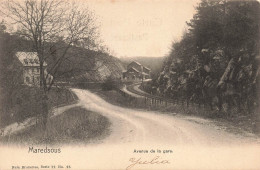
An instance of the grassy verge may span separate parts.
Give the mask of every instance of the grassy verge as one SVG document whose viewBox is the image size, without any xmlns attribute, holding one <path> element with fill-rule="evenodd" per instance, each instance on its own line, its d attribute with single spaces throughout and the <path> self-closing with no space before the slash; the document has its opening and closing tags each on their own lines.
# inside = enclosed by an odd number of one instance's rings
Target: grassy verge
<svg viewBox="0 0 260 170">
<path fill-rule="evenodd" d="M 110 123 L 107 118 L 99 114 L 88 111 L 80 107 L 76 107 L 66 111 L 60 115 L 50 119 L 48 123 L 46 132 L 42 130 L 42 129 L 39 125 L 35 125 L 17 134 L 14 134 L 10 136 L 7 136 L 1 139 L 1 143 L 6 144 L 33 145 L 39 145 L 50 144 L 54 145 L 71 144 L 81 144 L 88 143 L 94 140 L 95 141 L 102 139 L 110 133 L 109 129 Z"/>
<path fill-rule="evenodd" d="M 14 91 L 10 94 L 6 94 L 6 96 L 2 98 L 0 112 L 0 128 L 4 127 L 12 123 L 17 122 L 21 122 L 26 119 L 26 118 L 35 116 L 42 113 L 42 107 L 40 101 L 41 101 L 41 97 L 40 93 L 39 88 L 35 87 L 21 86 L 20 88 L 14 89 Z M 77 97 L 71 92 L 68 89 L 64 88 L 55 88 L 55 87 L 50 90 L 48 97 L 49 98 L 48 103 L 48 108 L 51 109 L 58 106 L 71 104 L 77 100 Z"/>
<path fill-rule="evenodd" d="M 97 94 L 105 100 L 110 103 L 115 105 L 130 108 L 135 108 L 146 109 L 150 109 L 144 103 L 143 101 L 144 99 L 129 98 L 122 95 L 118 92 L 115 90 L 111 90 L 107 91 L 99 90 L 95 89 L 97 90 L 90 90 L 93 92 Z"/>
<path fill-rule="evenodd" d="M 249 113 L 241 113 L 235 108 L 233 108 L 229 111 L 224 111 L 225 109 L 222 111 L 212 110 L 208 107 L 204 108 L 205 107 L 198 107 L 198 105 L 191 105 L 188 107 L 176 104 L 172 107 L 167 109 L 167 110 L 188 115 L 192 115 L 200 117 L 208 118 L 216 120 L 217 123 L 221 122 L 232 126 L 232 127 L 228 129 L 233 132 L 237 133 L 238 130 L 243 130 L 247 132 L 253 133 L 260 136 L 260 116 L 259 114 L 260 112 L 256 110 L 252 113 L 248 114 Z M 143 86 L 139 86 L 139 90 L 140 89 L 147 92 L 148 93 L 152 92 L 152 86 L 153 88 L 152 82 L 144 82 L 143 85 L 144 88 L 141 87 Z"/>
<path fill-rule="evenodd" d="M 259 119 L 257 114 L 248 114 L 246 115 L 242 113 L 237 112 L 234 116 L 234 114 L 231 115 L 224 111 L 212 110 L 208 107 L 198 107 L 198 105 L 191 104 L 189 107 L 184 106 L 176 104 L 173 105 L 168 108 L 165 109 L 171 112 L 182 113 L 180 114 L 191 116 L 195 116 L 204 118 L 209 119 L 214 121 L 216 125 L 222 127 L 228 131 L 233 133 L 246 135 L 246 133 L 252 133 L 259 136 L 260 134 L 259 127 L 260 129 L 260 124 Z"/>
</svg>

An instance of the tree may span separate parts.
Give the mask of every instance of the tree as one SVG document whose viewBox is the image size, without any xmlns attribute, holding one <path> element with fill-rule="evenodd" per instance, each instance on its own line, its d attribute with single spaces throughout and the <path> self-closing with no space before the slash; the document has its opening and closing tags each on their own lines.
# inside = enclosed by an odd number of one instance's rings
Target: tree
<svg viewBox="0 0 260 170">
<path fill-rule="evenodd" d="M 32 49 L 37 52 L 40 66 L 40 86 L 42 98 L 43 115 L 44 119 L 43 124 L 46 126 L 48 115 L 48 106 L 47 108 L 48 93 L 57 77 L 59 77 L 58 70 L 62 63 L 67 57 L 68 50 L 73 47 L 95 48 L 95 41 L 98 36 L 97 28 L 95 24 L 95 15 L 87 8 L 83 8 L 75 3 L 61 0 L 26 0 L 20 1 L 8 0 L 3 3 L 1 13 L 10 19 L 17 28 L 17 34 L 33 42 Z M 55 54 L 55 58 L 52 62 L 47 75 L 44 72 L 43 63 L 49 58 L 54 56 Z M 50 73 L 54 77 L 48 84 L 47 79 Z"/>
<path fill-rule="evenodd" d="M 260 34 L 259 30 L 260 20 L 260 3 L 254 0 L 244 1 L 220 0 L 202 0 L 196 8 L 196 12 L 191 20 L 187 22 L 188 30 L 179 42 L 174 42 L 169 56 L 164 66 L 164 70 L 158 79 L 159 83 L 159 88 L 170 89 L 172 92 L 186 90 L 193 96 L 190 98 L 201 98 L 203 102 L 207 102 L 207 99 L 217 96 L 221 93 L 223 99 L 231 105 L 237 105 L 239 112 L 242 105 L 247 111 L 251 108 L 256 108 L 256 103 L 258 103 L 257 88 L 257 77 L 260 77 L 258 72 L 259 56 Z M 191 91 L 187 90 L 189 86 L 189 81 L 192 86 Z"/>
</svg>

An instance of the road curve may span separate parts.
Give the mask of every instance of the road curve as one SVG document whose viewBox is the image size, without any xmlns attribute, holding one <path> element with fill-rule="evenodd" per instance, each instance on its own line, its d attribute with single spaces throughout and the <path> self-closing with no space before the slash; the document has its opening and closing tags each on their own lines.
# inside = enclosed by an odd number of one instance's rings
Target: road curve
<svg viewBox="0 0 260 170">
<path fill-rule="evenodd" d="M 159 143 L 162 144 L 176 144 L 174 145 L 182 144 L 207 145 L 211 146 L 218 145 L 228 145 L 248 143 L 255 143 L 256 139 L 253 137 L 246 137 L 229 133 L 221 129 L 209 120 L 199 118 L 182 116 L 174 114 L 165 114 L 148 111 L 130 109 L 112 105 L 97 95 L 87 90 L 79 89 L 71 89 L 79 97 L 79 105 L 91 111 L 99 113 L 108 118 L 111 122 L 111 135 L 104 140 L 103 143 L 123 144 L 124 143 L 153 144 Z"/>
</svg>

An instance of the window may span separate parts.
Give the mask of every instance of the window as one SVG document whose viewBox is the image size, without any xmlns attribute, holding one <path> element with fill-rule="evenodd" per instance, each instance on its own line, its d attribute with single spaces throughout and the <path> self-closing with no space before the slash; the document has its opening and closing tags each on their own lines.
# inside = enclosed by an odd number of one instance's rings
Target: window
<svg viewBox="0 0 260 170">
<path fill-rule="evenodd" d="M 26 59 L 24 59 L 25 64 L 28 64 L 28 60 Z"/>
<path fill-rule="evenodd" d="M 26 82 L 30 83 L 30 78 L 28 77 L 26 77 Z"/>
</svg>

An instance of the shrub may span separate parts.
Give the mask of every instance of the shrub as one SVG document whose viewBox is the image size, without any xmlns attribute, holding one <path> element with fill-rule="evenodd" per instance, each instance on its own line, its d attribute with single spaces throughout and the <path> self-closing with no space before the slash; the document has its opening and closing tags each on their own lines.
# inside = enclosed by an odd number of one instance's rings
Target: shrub
<svg viewBox="0 0 260 170">
<path fill-rule="evenodd" d="M 101 86 L 102 90 L 107 91 L 108 91 L 120 88 L 122 85 L 122 83 L 120 79 L 114 78 L 111 76 L 110 77 L 109 76 Z"/>
</svg>

